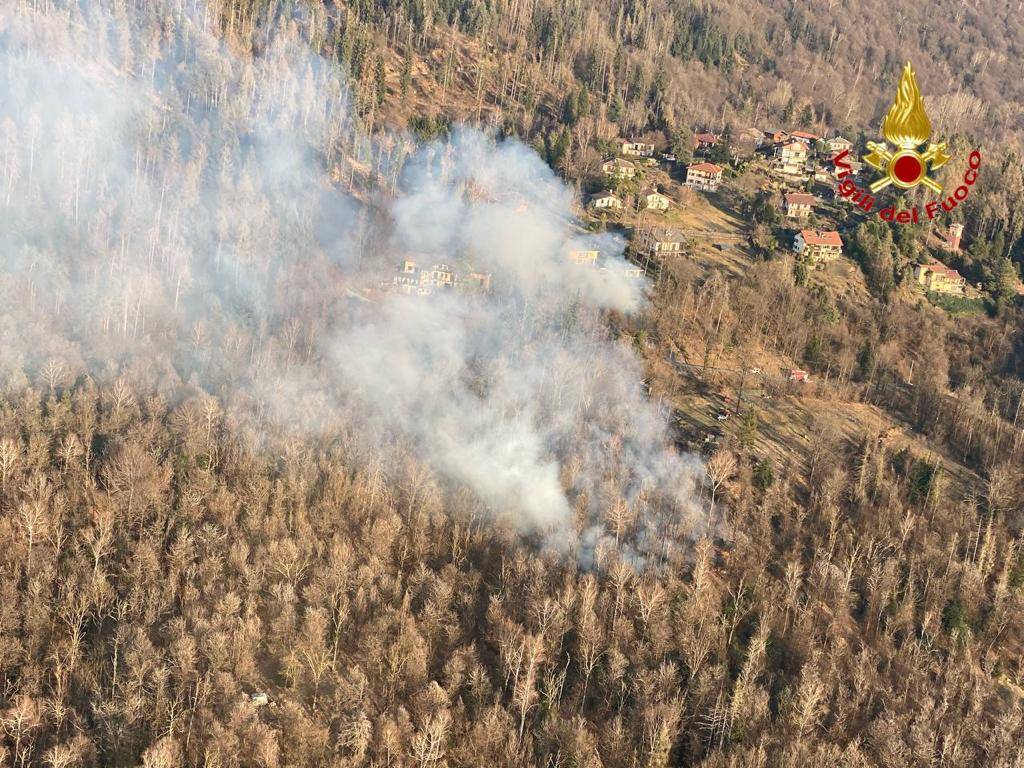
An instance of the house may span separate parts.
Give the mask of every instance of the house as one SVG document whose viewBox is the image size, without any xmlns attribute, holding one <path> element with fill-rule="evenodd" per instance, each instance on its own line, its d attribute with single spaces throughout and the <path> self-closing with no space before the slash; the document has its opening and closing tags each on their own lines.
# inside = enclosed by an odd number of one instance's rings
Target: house
<svg viewBox="0 0 1024 768">
<path fill-rule="evenodd" d="M 616 260 L 609 265 L 605 265 L 600 267 L 601 272 L 608 272 L 619 276 L 628 280 L 639 280 L 644 277 L 645 271 L 643 267 L 627 262 L 623 262 Z"/>
<path fill-rule="evenodd" d="M 421 278 L 420 269 L 416 261 L 409 259 L 405 259 L 393 279 L 393 287 L 397 292 L 409 295 L 430 293 L 430 290 L 421 290 Z"/>
<path fill-rule="evenodd" d="M 466 272 L 462 273 L 457 287 L 464 292 L 486 293 L 490 292 L 492 277 L 491 273 L 469 268 Z"/>
<path fill-rule="evenodd" d="M 842 253 L 843 243 L 838 231 L 826 231 L 805 229 L 800 231 L 794 238 L 793 250 L 804 257 L 810 262 L 814 264 L 831 261 L 839 257 Z"/>
<path fill-rule="evenodd" d="M 839 181 L 839 173 L 845 170 L 828 162 L 823 169 L 818 169 L 814 175 L 818 179 L 819 172 L 823 170 L 828 178 L 827 182 L 823 180 L 823 183 L 829 183 L 838 189 Z M 849 176 L 857 177 L 863 170 L 865 165 L 861 161 L 854 159 L 854 155 L 850 155 L 843 161 L 848 167 Z"/>
<path fill-rule="evenodd" d="M 732 154 L 737 157 L 743 157 L 752 155 L 762 143 L 763 139 L 763 135 L 760 130 L 753 128 L 746 128 L 740 130 L 734 137 L 732 144 Z"/>
<path fill-rule="evenodd" d="M 696 163 L 688 166 L 686 172 L 685 185 L 695 189 L 715 191 L 721 183 L 722 178 L 723 168 L 713 163 Z"/>
<path fill-rule="evenodd" d="M 966 281 L 957 271 L 939 262 L 935 262 L 928 264 L 920 264 L 915 267 L 914 276 L 918 283 L 928 292 L 952 295 L 962 295 L 965 289 Z"/>
<path fill-rule="evenodd" d="M 801 174 L 804 170 L 809 152 L 808 145 L 801 141 L 793 139 L 778 145 L 774 148 L 774 167 L 779 172 L 790 175 Z"/>
<path fill-rule="evenodd" d="M 637 172 L 636 166 L 631 162 L 618 157 L 605 161 L 602 165 L 602 170 L 605 175 L 617 179 L 630 179 L 634 178 Z"/>
<path fill-rule="evenodd" d="M 638 280 L 643 278 L 645 273 L 643 268 L 632 264 L 627 263 L 619 267 L 619 273 L 627 279 L 634 280 Z"/>
<path fill-rule="evenodd" d="M 769 129 L 762 132 L 760 143 L 761 146 L 770 146 L 782 143 L 787 137 L 786 131 Z"/>
<path fill-rule="evenodd" d="M 719 138 L 717 135 L 710 133 L 698 133 L 693 135 L 692 140 L 692 146 L 695 151 L 705 151 L 710 149 L 717 145 Z"/>
<path fill-rule="evenodd" d="M 815 134 L 803 131 L 793 131 L 789 133 L 789 138 L 799 141 L 807 146 L 813 146 L 821 137 Z"/>
<path fill-rule="evenodd" d="M 655 144 L 631 139 L 625 139 L 619 138 L 616 141 L 620 154 L 625 157 L 652 157 L 655 150 Z"/>
<path fill-rule="evenodd" d="M 807 370 L 794 368 L 789 370 L 788 377 L 789 381 L 801 383 L 811 383 L 811 376 Z"/>
<path fill-rule="evenodd" d="M 590 200 L 589 207 L 595 210 L 623 210 L 623 201 L 615 195 L 609 192 L 605 192 L 594 195 Z"/>
<path fill-rule="evenodd" d="M 670 199 L 666 196 L 662 194 L 656 189 L 651 186 L 642 190 L 639 195 L 638 200 L 639 206 L 647 210 L 666 211 L 669 207 L 670 203 Z"/>
<path fill-rule="evenodd" d="M 836 179 L 831 170 L 826 167 L 816 166 L 812 177 L 814 181 L 826 186 L 835 185 Z"/>
<path fill-rule="evenodd" d="M 961 240 L 964 229 L 964 225 L 959 223 L 951 223 L 947 231 L 947 248 L 953 252 L 959 252 Z"/>
<path fill-rule="evenodd" d="M 595 250 L 570 250 L 568 254 L 569 261 L 578 265 L 595 265 L 598 259 L 599 251 Z"/>
<path fill-rule="evenodd" d="M 492 275 L 467 267 L 458 272 L 454 266 L 443 262 L 433 263 L 428 267 L 421 267 L 418 261 L 412 258 L 406 258 L 402 263 L 390 286 L 392 290 L 407 295 L 427 296 L 443 290 L 459 290 L 465 292 L 477 291 L 482 292 L 490 291 Z"/>
<path fill-rule="evenodd" d="M 836 154 L 845 151 L 853 151 L 853 143 L 841 136 L 835 136 L 825 141 L 826 148 L 829 153 Z"/>
<path fill-rule="evenodd" d="M 682 233 L 672 228 L 662 227 L 653 227 L 640 230 L 636 236 L 637 250 L 653 257 L 662 257 L 678 255 L 682 252 L 683 238 Z"/>
<path fill-rule="evenodd" d="M 792 218 L 806 218 L 811 214 L 813 207 L 817 201 L 814 195 L 802 193 L 785 193 L 784 200 L 785 216 Z"/>
</svg>

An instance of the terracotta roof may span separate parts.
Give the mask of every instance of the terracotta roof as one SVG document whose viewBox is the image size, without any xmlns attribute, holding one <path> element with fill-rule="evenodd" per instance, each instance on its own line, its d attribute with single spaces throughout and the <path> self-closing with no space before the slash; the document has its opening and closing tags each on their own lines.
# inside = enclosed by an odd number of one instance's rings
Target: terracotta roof
<svg viewBox="0 0 1024 768">
<path fill-rule="evenodd" d="M 957 270 L 939 262 L 936 262 L 920 266 L 923 268 L 933 272 L 943 274 L 948 278 L 956 280 L 963 279 Z"/>
<path fill-rule="evenodd" d="M 800 234 L 803 238 L 806 244 L 811 245 L 834 246 L 842 247 L 843 243 L 841 237 L 837 231 L 827 231 L 801 230 Z"/>
<path fill-rule="evenodd" d="M 694 140 L 699 141 L 697 142 L 716 144 L 720 137 L 710 133 L 699 133 L 694 135 Z"/>
<path fill-rule="evenodd" d="M 816 140 L 821 138 L 815 134 L 807 132 L 801 131 L 792 131 L 790 135 L 797 138 L 803 138 L 812 140 Z"/>
<path fill-rule="evenodd" d="M 782 148 L 799 148 L 804 151 L 808 150 L 807 149 L 806 145 L 802 142 L 795 139 L 788 141 L 781 144 Z"/>
<path fill-rule="evenodd" d="M 721 173 L 723 169 L 722 167 L 712 163 L 699 163 L 688 166 L 688 171 L 691 169 L 706 173 L 715 174 Z"/>
<path fill-rule="evenodd" d="M 787 193 L 785 196 L 785 201 L 787 205 L 806 205 L 813 206 L 817 201 L 814 195 L 803 193 Z"/>
</svg>

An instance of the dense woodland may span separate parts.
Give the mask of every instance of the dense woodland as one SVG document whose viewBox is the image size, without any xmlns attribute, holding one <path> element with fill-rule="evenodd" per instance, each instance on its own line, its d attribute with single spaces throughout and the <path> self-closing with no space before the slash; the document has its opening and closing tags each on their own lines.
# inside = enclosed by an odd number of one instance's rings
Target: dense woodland
<svg viewBox="0 0 1024 768">
<path fill-rule="evenodd" d="M 0 767 L 405 766 L 634 766 L 1024 766 L 1024 411 L 1024 323 L 1013 280 L 1022 247 L 1020 14 L 1002 2 L 940 3 L 926 15 L 909 3 L 652 2 L 60 3 L 26 0 L 0 8 Z M 986 312 L 961 317 L 907 297 L 907 273 L 928 246 L 925 230 L 848 221 L 867 296 L 831 292 L 801 274 L 771 235 L 774 216 L 739 165 L 721 195 L 751 222 L 758 257 L 741 275 L 705 274 L 684 260 L 664 268 L 642 302 L 627 284 L 584 280 L 561 265 L 575 194 L 612 136 L 655 130 L 685 146 L 689 130 L 762 125 L 872 132 L 904 57 L 916 60 L 940 127 L 964 146 L 986 146 L 984 178 L 956 218 L 969 227 L 964 253 L 947 257 L 987 291 Z M 806 365 L 820 380 L 810 448 L 784 463 L 761 453 L 754 410 L 702 459 L 662 444 L 674 397 L 717 385 L 710 371 L 756 354 Z M 495 297 L 402 303 L 372 297 L 404 252 L 474 253 L 495 275 Z M 871 406 L 899 423 L 899 433 L 844 428 L 842 406 Z M 547 482 L 564 511 L 524 518 L 530 490 Z M 706 370 L 686 378 L 664 362 L 693 349 Z M 459 135 L 458 122 L 486 125 L 492 138 Z M 515 480 L 494 489 L 509 455 Z M 469 454 L 488 478 L 458 465 Z"/>
</svg>

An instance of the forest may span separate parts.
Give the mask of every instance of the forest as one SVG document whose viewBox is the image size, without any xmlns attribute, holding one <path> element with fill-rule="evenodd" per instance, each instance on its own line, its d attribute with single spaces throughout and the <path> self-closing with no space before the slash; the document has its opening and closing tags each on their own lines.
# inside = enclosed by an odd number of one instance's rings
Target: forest
<svg viewBox="0 0 1024 768">
<path fill-rule="evenodd" d="M 11 0 L 0 16 L 0 768 L 369 766 L 558 768 L 1024 766 L 1024 310 L 1017 292 L 1024 245 L 1021 15 L 993 0 L 921 7 L 902 2 L 445 0 L 326 2 L 318 0 Z M 935 125 L 957 150 L 984 145 L 987 164 L 969 202 L 948 219 L 967 225 L 963 250 L 942 255 L 979 288 L 981 311 L 960 313 L 908 298 L 915 265 L 938 248 L 923 229 L 848 218 L 843 223 L 856 292 L 802 271 L 775 235 L 778 215 L 750 172 L 723 151 L 729 177 L 715 199 L 751 226 L 743 270 L 708 272 L 682 258 L 641 279 L 631 276 L 627 231 L 583 224 L 578 200 L 615 137 L 657 133 L 688 155 L 692 132 L 766 125 L 872 137 L 905 57 L 918 61 Z M 704 451 L 680 432 L 685 401 L 736 387 L 717 371 L 744 371 L 717 445 Z M 490 287 L 415 296 L 394 291 L 396 267 L 411 261 L 454 269 Z M 777 384 L 741 415 L 752 360 L 795 361 L 814 373 L 813 385 Z M 566 253 L 600 251 L 603 268 L 581 269 Z M 770 403 L 802 411 L 801 422 L 770 420 Z"/>
</svg>

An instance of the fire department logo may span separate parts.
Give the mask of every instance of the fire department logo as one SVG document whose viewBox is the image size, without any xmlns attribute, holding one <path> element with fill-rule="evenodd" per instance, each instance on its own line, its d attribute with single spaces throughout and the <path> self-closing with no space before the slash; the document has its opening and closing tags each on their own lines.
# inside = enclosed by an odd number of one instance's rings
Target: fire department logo
<svg viewBox="0 0 1024 768">
<path fill-rule="evenodd" d="M 882 133 L 887 142 L 868 142 L 867 147 L 870 153 L 863 158 L 865 162 L 885 175 L 870 185 L 871 192 L 876 193 L 891 184 L 902 189 L 911 189 L 921 184 L 937 194 L 942 192 L 942 186 L 929 176 L 930 172 L 945 165 L 950 158 L 946 151 L 946 142 L 934 143 L 929 141 L 932 131 L 912 65 L 908 62 L 903 69 L 895 99 L 882 123 Z"/>
</svg>

